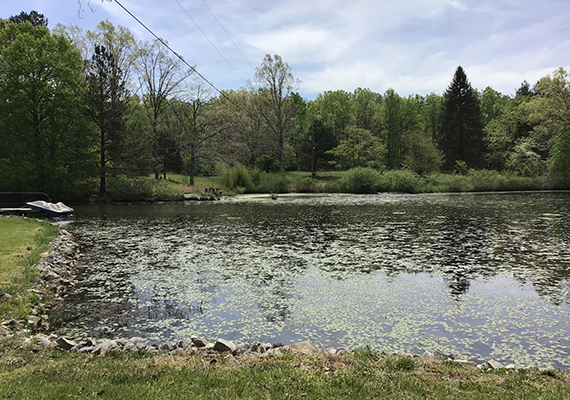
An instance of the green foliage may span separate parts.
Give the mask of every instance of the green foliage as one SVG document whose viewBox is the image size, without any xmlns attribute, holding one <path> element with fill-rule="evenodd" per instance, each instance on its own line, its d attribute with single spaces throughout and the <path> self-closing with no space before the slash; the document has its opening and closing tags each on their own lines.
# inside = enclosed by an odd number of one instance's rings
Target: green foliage
<svg viewBox="0 0 570 400">
<path fill-rule="evenodd" d="M 384 361 L 384 366 L 387 370 L 392 371 L 412 371 L 416 367 L 416 363 L 413 357 L 387 357 Z"/>
<path fill-rule="evenodd" d="M 566 122 L 560 130 L 556 138 L 556 142 L 552 148 L 548 162 L 548 167 L 551 174 L 555 177 L 561 179 L 566 186 L 570 183 L 570 125 Z"/>
<path fill-rule="evenodd" d="M 146 177 L 132 178 L 128 178 L 120 175 L 110 177 L 107 186 L 110 198 L 115 201 L 142 201 L 153 197 L 153 187 L 154 183 L 152 179 Z"/>
<path fill-rule="evenodd" d="M 240 186 L 245 188 L 250 187 L 254 184 L 249 170 L 245 166 L 239 163 L 234 166 L 230 166 L 226 164 L 218 164 L 217 169 L 217 173 L 221 178 L 222 185 L 226 187 L 231 190 L 233 190 Z"/>
<path fill-rule="evenodd" d="M 536 177 L 543 173 L 545 168 L 545 164 L 541 159 L 541 158 L 532 148 L 534 144 L 533 140 L 529 138 L 530 139 L 524 139 L 514 146 L 513 150 L 507 156 L 506 166 L 507 170 L 512 172 L 520 176 Z"/>
<path fill-rule="evenodd" d="M 445 93 L 440 117 L 441 147 L 445 156 L 445 170 L 452 170 L 455 165 L 456 160 L 462 160 L 466 162 L 468 167 L 477 167 L 481 165 L 484 148 L 483 135 L 483 121 L 480 104 L 476 91 L 472 88 L 462 67 L 458 66 L 452 82 Z"/>
<path fill-rule="evenodd" d="M 378 190 L 384 192 L 393 192 L 416 193 L 424 192 L 424 180 L 419 175 L 412 171 L 408 170 L 391 170 L 393 171 L 388 171 L 382 174 L 378 182 Z"/>
<path fill-rule="evenodd" d="M 262 172 L 257 169 L 249 169 L 239 163 L 234 166 L 230 166 L 226 164 L 218 164 L 217 168 L 217 172 L 220 177 L 222 185 L 231 190 L 241 193 L 286 193 L 289 189 L 288 187 L 289 183 L 287 179 L 280 175 L 270 173 Z"/>
<path fill-rule="evenodd" d="M 431 173 L 437 172 L 443 163 L 443 155 L 441 151 L 437 149 L 436 145 L 432 139 L 419 131 L 413 130 L 406 135 L 406 155 L 404 158 L 404 165 L 409 169 L 420 175 L 427 175 Z"/>
<path fill-rule="evenodd" d="M 80 111 L 85 86 L 80 55 L 63 36 L 52 35 L 44 25 L 33 26 L 29 21 L 16 24 L 7 24 L 6 29 L 0 29 L 0 144 L 0 191 L 44 191 L 55 197 L 73 193 L 76 182 L 86 179 L 93 158 L 89 154 L 92 143 L 91 131 L 85 124 Z"/>
<path fill-rule="evenodd" d="M 347 192 L 360 194 L 375 193 L 378 191 L 378 183 L 380 176 L 379 172 L 371 168 L 358 167 L 348 170 L 343 178 L 343 186 Z"/>
<path fill-rule="evenodd" d="M 382 165 L 384 150 L 384 146 L 379 138 L 373 135 L 370 131 L 352 125 L 347 127 L 346 132 L 346 136 L 340 140 L 339 145 L 333 149 L 329 151 L 335 158 L 342 169 L 348 168 L 363 167 L 375 168 L 380 169 Z"/>
<path fill-rule="evenodd" d="M 295 192 L 302 193 L 314 193 L 319 191 L 319 185 L 318 187 L 319 182 L 317 179 L 313 179 L 310 177 L 304 177 L 295 182 L 294 188 Z"/>
<path fill-rule="evenodd" d="M 181 191 L 171 182 L 163 180 L 154 180 L 153 185 L 153 192 L 152 196 L 155 200 L 162 201 L 179 201 L 184 200 L 184 193 Z"/>
</svg>

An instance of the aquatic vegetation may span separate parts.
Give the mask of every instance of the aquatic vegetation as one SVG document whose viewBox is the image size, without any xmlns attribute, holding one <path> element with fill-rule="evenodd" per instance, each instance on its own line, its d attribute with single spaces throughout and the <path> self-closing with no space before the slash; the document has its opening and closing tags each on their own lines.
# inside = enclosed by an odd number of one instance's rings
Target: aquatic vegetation
<svg viewBox="0 0 570 400">
<path fill-rule="evenodd" d="M 194 334 L 243 341 L 289 342 L 307 339 L 321 347 L 341 347 L 421 353 L 441 349 L 458 357 L 476 360 L 492 358 L 521 365 L 570 367 L 570 283 L 568 193 L 539 193 L 535 194 L 393 195 L 334 195 L 253 199 L 237 197 L 214 203 L 191 203 L 77 208 L 76 222 L 68 227 L 83 246 L 85 272 L 83 279 L 57 316 L 58 333 L 99 337 L 142 336 L 152 340 L 187 338 Z"/>
</svg>

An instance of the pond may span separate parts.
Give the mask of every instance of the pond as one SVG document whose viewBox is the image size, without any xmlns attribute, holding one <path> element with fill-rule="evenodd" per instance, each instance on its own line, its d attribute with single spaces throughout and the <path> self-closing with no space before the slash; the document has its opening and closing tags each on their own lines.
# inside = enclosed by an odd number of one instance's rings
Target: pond
<svg viewBox="0 0 570 400">
<path fill-rule="evenodd" d="M 173 341 L 193 335 L 245 342 L 263 341 L 287 343 L 309 339 L 320 347 L 357 348 L 367 346 L 383 351 L 420 353 L 437 349 L 478 362 L 491 358 L 520 366 L 570 368 L 570 193 L 512 193 L 508 194 L 338 195 L 295 197 L 237 197 L 215 202 L 188 202 L 172 204 L 90 206 L 76 207 L 75 220 L 67 227 L 76 237 L 84 255 L 80 262 L 84 270 L 79 284 L 53 316 L 58 334 L 76 337 L 142 337 L 150 341 Z"/>
</svg>

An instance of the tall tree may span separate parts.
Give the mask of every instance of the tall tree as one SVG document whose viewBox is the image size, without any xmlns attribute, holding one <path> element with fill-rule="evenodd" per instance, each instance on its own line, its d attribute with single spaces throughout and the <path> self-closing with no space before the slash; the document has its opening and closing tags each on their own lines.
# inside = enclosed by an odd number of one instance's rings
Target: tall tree
<svg viewBox="0 0 570 400">
<path fill-rule="evenodd" d="M 168 104 L 169 98 L 175 96 L 180 85 L 192 72 L 183 70 L 180 61 L 166 53 L 162 44 L 157 40 L 152 43 L 146 43 L 143 47 L 139 62 L 141 85 L 144 91 L 144 103 L 154 136 L 153 156 L 155 163 L 155 178 L 158 179 L 161 169 L 166 180 L 166 167 L 168 158 L 174 150 L 170 144 L 175 145 L 167 136 L 168 130 L 159 130 L 159 124 Z"/>
<path fill-rule="evenodd" d="M 42 14 L 34 10 L 29 13 L 22 11 L 19 15 L 11 16 L 8 20 L 8 22 L 15 23 L 29 22 L 35 26 L 43 26 L 48 27 L 48 19 Z"/>
<path fill-rule="evenodd" d="M 483 165 L 484 144 L 483 139 L 483 121 L 479 98 L 469 82 L 463 68 L 459 66 L 450 85 L 444 95 L 440 117 L 441 147 L 445 156 L 445 170 L 454 170 L 456 161 L 462 160 L 470 167 L 479 167 Z"/>
<path fill-rule="evenodd" d="M 107 164 L 120 158 L 121 142 L 124 136 L 126 127 L 126 119 L 128 112 L 128 102 L 129 98 L 124 74 L 117 64 L 114 56 L 109 49 L 103 46 L 96 46 L 87 73 L 89 88 L 85 101 L 87 113 L 96 126 L 99 134 L 99 157 L 100 177 L 99 194 L 103 197 L 107 191 L 106 183 L 107 169 Z"/>
<path fill-rule="evenodd" d="M 42 25 L 34 26 L 28 22 L 9 24 L 0 33 L 0 190 L 34 191 L 41 190 L 48 191 L 54 195 L 69 194 L 85 171 L 85 166 L 90 162 L 87 153 L 90 145 L 89 130 L 85 128 L 79 107 L 84 89 L 84 78 L 81 72 L 81 56 L 64 37 L 50 34 L 48 28 Z"/>
<path fill-rule="evenodd" d="M 557 136 L 555 144 L 552 148 L 548 162 L 550 172 L 555 176 L 561 178 L 564 184 L 567 185 L 570 183 L 570 126 L 568 123 L 564 123 Z"/>
<path fill-rule="evenodd" d="M 258 94 L 262 99 L 259 111 L 277 142 L 277 152 L 281 173 L 284 177 L 285 171 L 285 152 L 286 140 L 293 131 L 296 107 L 290 95 L 293 90 L 297 87 L 298 83 L 293 77 L 290 66 L 278 55 L 271 56 L 270 54 L 266 54 L 261 66 L 262 67 L 256 68 L 256 79 L 259 86 Z"/>
<path fill-rule="evenodd" d="M 405 109 L 404 100 L 392 89 L 388 89 L 384 95 L 383 109 L 383 121 L 384 133 L 386 140 L 386 158 L 387 168 L 396 169 L 401 167 L 404 159 L 404 140 L 405 128 L 404 124 L 405 114 Z"/>
</svg>

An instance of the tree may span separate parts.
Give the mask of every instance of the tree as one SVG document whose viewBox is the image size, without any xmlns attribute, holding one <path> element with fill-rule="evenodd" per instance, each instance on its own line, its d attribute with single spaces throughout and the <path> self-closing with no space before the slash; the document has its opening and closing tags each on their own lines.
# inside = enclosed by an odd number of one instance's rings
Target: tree
<svg viewBox="0 0 570 400">
<path fill-rule="evenodd" d="M 118 66 L 114 56 L 106 47 L 98 45 L 89 64 L 89 68 L 87 72 L 87 80 L 89 84 L 89 89 L 85 101 L 87 113 L 97 128 L 99 135 L 99 173 L 100 180 L 99 195 L 104 196 L 107 191 L 106 183 L 107 169 L 107 164 L 120 159 L 121 142 L 125 134 L 129 95 L 126 86 L 125 74 Z"/>
<path fill-rule="evenodd" d="M 411 130 L 406 133 L 404 141 L 405 143 L 405 155 L 403 163 L 409 169 L 421 175 L 425 175 L 439 171 L 439 169 L 443 163 L 443 155 L 436 145 L 432 138 L 417 130 Z"/>
<path fill-rule="evenodd" d="M 482 166 L 484 149 L 483 134 L 483 123 L 480 103 L 476 91 L 472 88 L 462 67 L 459 66 L 450 85 L 444 95 L 441 111 L 440 124 L 441 140 L 440 144 L 445 156 L 445 169 L 449 171 L 453 169 L 457 160 L 464 161 L 468 167 L 473 168 Z"/>
<path fill-rule="evenodd" d="M 18 24 L 24 22 L 29 22 L 35 26 L 43 26 L 48 27 L 48 19 L 43 15 L 34 10 L 29 13 L 23 11 L 18 15 L 12 16 L 8 19 L 8 23 L 9 22 Z"/>
<path fill-rule="evenodd" d="M 168 130 L 159 130 L 161 118 L 167 107 L 169 98 L 174 97 L 177 93 L 179 86 L 191 73 L 190 71 L 183 71 L 179 60 L 170 56 L 164 52 L 164 45 L 156 39 L 152 44 L 146 43 L 143 48 L 139 63 L 141 85 L 144 89 L 144 103 L 154 136 L 153 156 L 155 163 L 155 178 L 158 179 L 161 168 L 165 179 L 167 160 L 176 149 L 174 141 L 170 140 L 167 134 Z"/>
<path fill-rule="evenodd" d="M 548 162 L 549 171 L 555 176 L 561 178 L 567 186 L 570 182 L 570 126 L 568 123 L 564 123 L 557 136 L 555 144 L 552 148 Z"/>
<path fill-rule="evenodd" d="M 383 112 L 383 124 L 387 147 L 386 158 L 387 168 L 396 169 L 401 167 L 404 159 L 404 136 L 405 132 L 404 125 L 404 108 L 403 99 L 392 89 L 388 89 L 384 95 Z"/>
<path fill-rule="evenodd" d="M 380 138 L 376 137 L 368 130 L 351 125 L 347 128 L 345 137 L 340 141 L 338 146 L 329 151 L 344 169 L 348 169 L 358 167 L 369 167 L 379 169 L 383 167 L 384 146 Z"/>
<path fill-rule="evenodd" d="M 263 118 L 269 130 L 277 141 L 277 152 L 281 173 L 284 177 L 285 171 L 285 150 L 286 140 L 292 132 L 294 124 L 295 112 L 295 105 L 290 96 L 291 92 L 295 89 L 298 83 L 293 77 L 289 65 L 277 54 L 272 57 L 270 54 L 266 54 L 261 67 L 256 69 L 256 79 L 259 86 L 258 94 L 262 100 L 260 104 L 259 111 Z"/>
<path fill-rule="evenodd" d="M 90 130 L 86 128 L 80 110 L 81 99 L 85 88 L 80 55 L 63 36 L 50 34 L 48 28 L 42 25 L 34 26 L 28 22 L 16 24 L 7 24 L 6 28 L 0 31 L 0 144 L 0 190 L 23 191 L 33 191 L 42 190 L 54 195 L 70 194 L 77 189 L 77 184 L 85 177 L 90 161 L 88 150 L 91 145 Z"/>
</svg>

